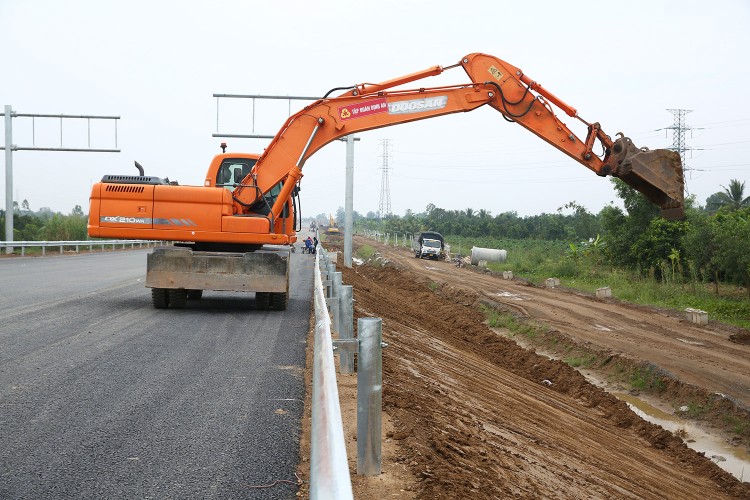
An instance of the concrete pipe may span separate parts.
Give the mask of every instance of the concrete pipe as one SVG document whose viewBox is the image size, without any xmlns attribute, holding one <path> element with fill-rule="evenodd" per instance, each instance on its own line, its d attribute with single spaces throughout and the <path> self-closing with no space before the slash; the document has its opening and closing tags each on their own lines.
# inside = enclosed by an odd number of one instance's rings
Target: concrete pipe
<svg viewBox="0 0 750 500">
<path fill-rule="evenodd" d="M 506 260 L 507 252 L 506 250 L 484 248 L 476 247 L 472 247 L 471 252 L 471 264 L 476 266 L 481 261 L 494 262 L 498 262 L 502 263 Z"/>
</svg>

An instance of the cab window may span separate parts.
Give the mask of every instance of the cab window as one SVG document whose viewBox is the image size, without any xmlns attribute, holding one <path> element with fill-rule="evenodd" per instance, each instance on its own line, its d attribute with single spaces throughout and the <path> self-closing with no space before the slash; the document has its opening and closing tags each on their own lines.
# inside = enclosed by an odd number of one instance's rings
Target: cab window
<svg viewBox="0 0 750 500">
<path fill-rule="evenodd" d="M 248 159 L 227 159 L 222 162 L 217 174 L 216 183 L 216 187 L 224 187 L 230 190 L 234 190 L 241 182 L 243 178 L 247 176 L 251 171 L 252 167 L 256 162 L 256 160 Z"/>
</svg>

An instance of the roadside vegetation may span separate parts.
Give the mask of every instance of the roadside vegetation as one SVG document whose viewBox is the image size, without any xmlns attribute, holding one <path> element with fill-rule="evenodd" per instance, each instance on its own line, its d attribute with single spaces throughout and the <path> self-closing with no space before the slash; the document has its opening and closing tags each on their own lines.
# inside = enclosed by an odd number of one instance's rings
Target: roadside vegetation
<svg viewBox="0 0 750 500">
<path fill-rule="evenodd" d="M 51 209 L 44 207 L 34 212 L 30 207 L 28 201 L 24 200 L 20 206 L 15 201 L 13 218 L 14 226 L 14 241 L 74 241 L 87 240 L 87 217 L 80 205 L 76 205 L 68 215 L 53 211 Z M 5 227 L 5 211 L 0 209 L 0 226 Z"/>
</svg>

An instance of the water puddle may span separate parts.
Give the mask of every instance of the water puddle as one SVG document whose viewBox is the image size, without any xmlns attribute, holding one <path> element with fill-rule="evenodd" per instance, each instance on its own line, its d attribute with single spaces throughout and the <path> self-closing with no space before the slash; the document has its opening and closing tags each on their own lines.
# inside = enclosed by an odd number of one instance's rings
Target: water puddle
<svg viewBox="0 0 750 500">
<path fill-rule="evenodd" d="M 734 447 L 718 438 L 707 433 L 688 421 L 655 407 L 633 395 L 616 392 L 612 394 L 621 400 L 626 402 L 633 411 L 646 421 L 659 425 L 665 429 L 680 436 L 690 448 L 704 453 L 706 457 L 712 459 L 720 467 L 742 481 L 750 482 L 750 452 L 740 447 Z"/>
<path fill-rule="evenodd" d="M 501 292 L 494 294 L 500 297 L 515 301 L 521 301 L 526 300 L 522 296 L 505 291 Z"/>
</svg>

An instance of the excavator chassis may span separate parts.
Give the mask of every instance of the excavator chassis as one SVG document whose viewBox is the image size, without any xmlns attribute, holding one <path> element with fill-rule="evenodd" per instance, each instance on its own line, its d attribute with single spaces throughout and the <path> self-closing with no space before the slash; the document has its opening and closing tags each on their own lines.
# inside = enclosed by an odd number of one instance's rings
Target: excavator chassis
<svg viewBox="0 0 750 500">
<path fill-rule="evenodd" d="M 154 307 L 161 309 L 169 307 L 174 308 L 184 308 L 187 298 L 199 298 L 204 290 L 247 292 L 256 292 L 256 309 L 286 309 L 289 286 L 289 251 L 264 249 L 253 252 L 239 253 L 209 252 L 194 251 L 188 248 L 178 247 L 159 247 L 147 255 L 146 287 L 152 288 L 152 296 Z"/>
</svg>

